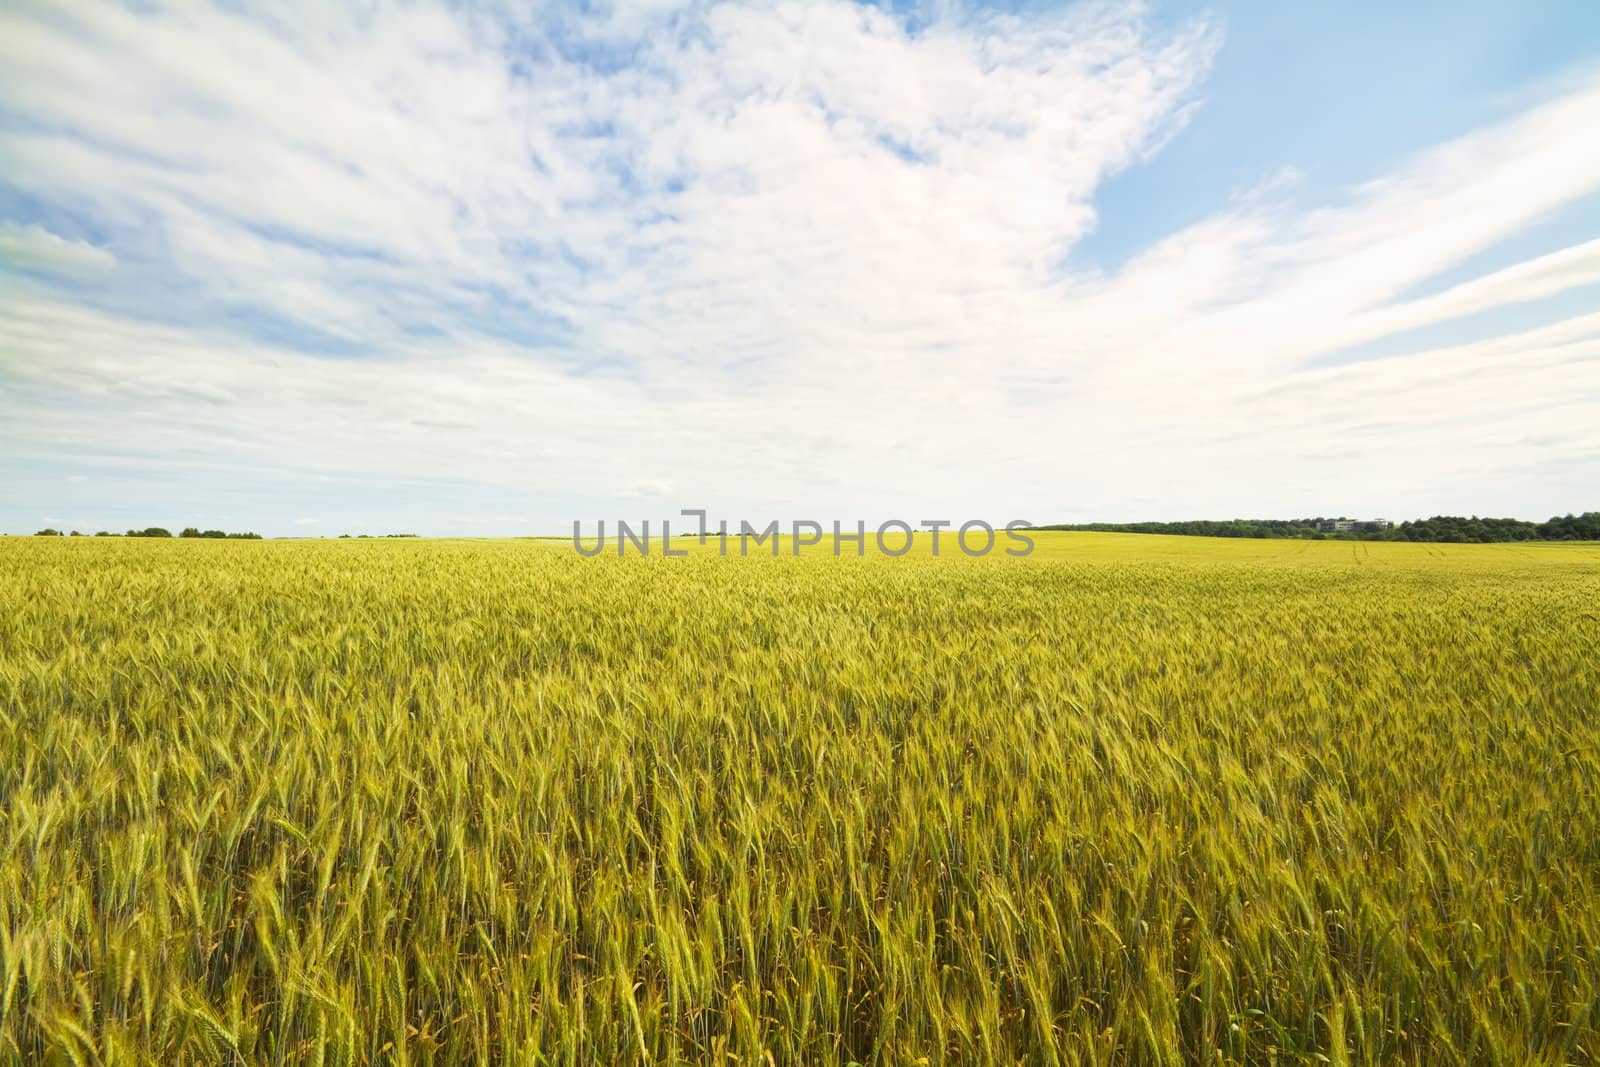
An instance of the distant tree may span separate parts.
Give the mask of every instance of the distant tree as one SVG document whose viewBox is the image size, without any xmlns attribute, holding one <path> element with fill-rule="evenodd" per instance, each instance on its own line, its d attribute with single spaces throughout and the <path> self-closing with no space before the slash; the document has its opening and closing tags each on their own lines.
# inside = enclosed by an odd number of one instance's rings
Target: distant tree
<svg viewBox="0 0 1600 1067">
<path fill-rule="evenodd" d="M 51 536 L 49 537 L 61 536 L 61 532 L 57 529 L 53 528 L 45 528 L 38 531 L 34 536 Z"/>
<path fill-rule="evenodd" d="M 79 537 L 83 536 L 80 532 L 74 529 L 70 533 L 70 537 Z"/>
<path fill-rule="evenodd" d="M 1600 512 L 1586 512 L 1580 515 L 1569 514 L 1552 518 L 1546 522 L 1539 525 L 1537 537 L 1553 540 L 1600 540 Z"/>
<path fill-rule="evenodd" d="M 1246 520 L 1242 519 L 1157 522 L 1064 524 L 1043 526 L 1038 529 L 1193 535 L 1191 536 L 1297 538 L 1346 540 L 1469 543 L 1514 542 L 1534 540 L 1600 540 L 1600 512 L 1587 512 L 1580 516 L 1569 515 L 1538 523 L 1509 518 L 1442 516 L 1404 521 L 1389 529 L 1360 521 L 1353 530 L 1334 531 L 1322 529 L 1336 520 L 1327 518 Z"/>
<path fill-rule="evenodd" d="M 99 537 L 110 537 L 121 536 L 111 532 L 103 531 L 104 530 L 95 532 L 94 536 Z"/>
<path fill-rule="evenodd" d="M 172 535 L 170 531 L 164 528 L 156 527 L 150 527 L 143 530 L 128 530 L 127 535 L 128 537 L 172 538 Z"/>
<path fill-rule="evenodd" d="M 198 538 L 202 536 L 198 528 L 191 526 L 183 529 L 178 536 L 181 538 Z"/>
</svg>

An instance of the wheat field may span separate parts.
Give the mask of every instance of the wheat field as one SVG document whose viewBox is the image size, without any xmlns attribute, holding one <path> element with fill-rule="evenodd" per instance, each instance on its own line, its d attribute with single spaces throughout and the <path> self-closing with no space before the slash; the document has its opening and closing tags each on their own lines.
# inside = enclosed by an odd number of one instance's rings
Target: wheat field
<svg viewBox="0 0 1600 1067">
<path fill-rule="evenodd" d="M 1040 534 L 1031 558 L 844 557 L 579 559 L 568 542 L 0 540 L 0 1063 L 8 1064 L 1392 1064 L 1586 1064 L 1600 1053 L 1600 545 L 1441 546 Z"/>
</svg>

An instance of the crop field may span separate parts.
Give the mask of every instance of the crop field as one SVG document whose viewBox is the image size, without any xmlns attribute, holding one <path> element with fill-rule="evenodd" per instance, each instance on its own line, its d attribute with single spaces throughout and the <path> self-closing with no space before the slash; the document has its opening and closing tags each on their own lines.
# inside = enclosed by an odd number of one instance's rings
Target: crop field
<svg viewBox="0 0 1600 1067">
<path fill-rule="evenodd" d="M 1591 1064 L 1600 1051 L 1600 546 L 1235 541 L 1039 533 L 1032 557 L 795 557 L 579 558 L 568 541 L 211 541 L 0 538 L 0 1064 L 1494 1064 Z"/>
</svg>

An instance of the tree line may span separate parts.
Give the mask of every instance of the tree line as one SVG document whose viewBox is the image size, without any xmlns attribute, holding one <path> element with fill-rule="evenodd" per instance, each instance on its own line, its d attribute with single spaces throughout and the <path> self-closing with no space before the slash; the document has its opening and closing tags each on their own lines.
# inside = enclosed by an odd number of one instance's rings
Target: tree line
<svg viewBox="0 0 1600 1067">
<path fill-rule="evenodd" d="M 1325 528 L 1336 520 L 1328 518 L 1200 520 L 1164 522 L 1054 524 L 1037 527 L 1042 530 L 1085 531 L 1246 538 L 1279 538 L 1325 540 L 1402 541 L 1448 543 L 1498 543 L 1532 541 L 1600 541 L 1600 510 L 1535 522 L 1510 518 L 1443 516 L 1401 522 L 1389 528 L 1362 528 L 1335 532 Z M 176 537 L 183 538 L 260 540 L 260 534 L 185 527 Z M 93 537 L 115 536 L 169 538 L 175 535 L 165 528 L 151 527 L 119 534 L 99 530 Z M 74 530 L 66 534 L 56 528 L 38 530 L 36 536 L 86 536 Z M 415 534 L 390 534 L 383 537 L 411 537 Z"/>
<path fill-rule="evenodd" d="M 184 529 L 176 536 L 180 538 L 255 540 L 262 539 L 261 535 L 253 532 L 225 532 L 221 530 L 201 530 L 195 527 L 189 527 Z M 168 529 L 160 527 L 150 527 L 142 529 L 128 529 L 124 535 L 106 531 L 98 531 L 91 536 L 97 537 L 119 537 L 171 538 L 174 536 Z M 76 537 L 87 536 L 76 530 L 64 534 L 60 529 L 46 528 L 38 531 L 35 536 L 67 536 Z"/>
<path fill-rule="evenodd" d="M 1042 526 L 1038 529 L 1249 538 L 1273 538 L 1456 543 L 1496 543 L 1530 541 L 1600 540 L 1600 510 L 1575 515 L 1571 514 L 1537 522 L 1508 518 L 1441 516 L 1401 522 L 1390 528 L 1363 528 L 1336 532 L 1324 528 L 1336 520 L 1327 518 L 1200 520 L 1165 522 L 1057 524 Z"/>
</svg>

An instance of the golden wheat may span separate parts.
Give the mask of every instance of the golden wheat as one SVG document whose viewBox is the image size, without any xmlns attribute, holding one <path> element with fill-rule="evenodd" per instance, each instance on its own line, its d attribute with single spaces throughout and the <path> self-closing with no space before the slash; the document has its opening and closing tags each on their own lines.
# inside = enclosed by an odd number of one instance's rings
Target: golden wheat
<svg viewBox="0 0 1600 1067">
<path fill-rule="evenodd" d="M 1588 1063 L 1600 1056 L 1600 550 L 1593 546 L 1465 546 L 1216 541 L 1045 534 L 1030 558 L 582 558 L 560 542 L 316 542 L 0 541 L 0 1061 L 10 1064 L 973 1063 Z"/>
</svg>

